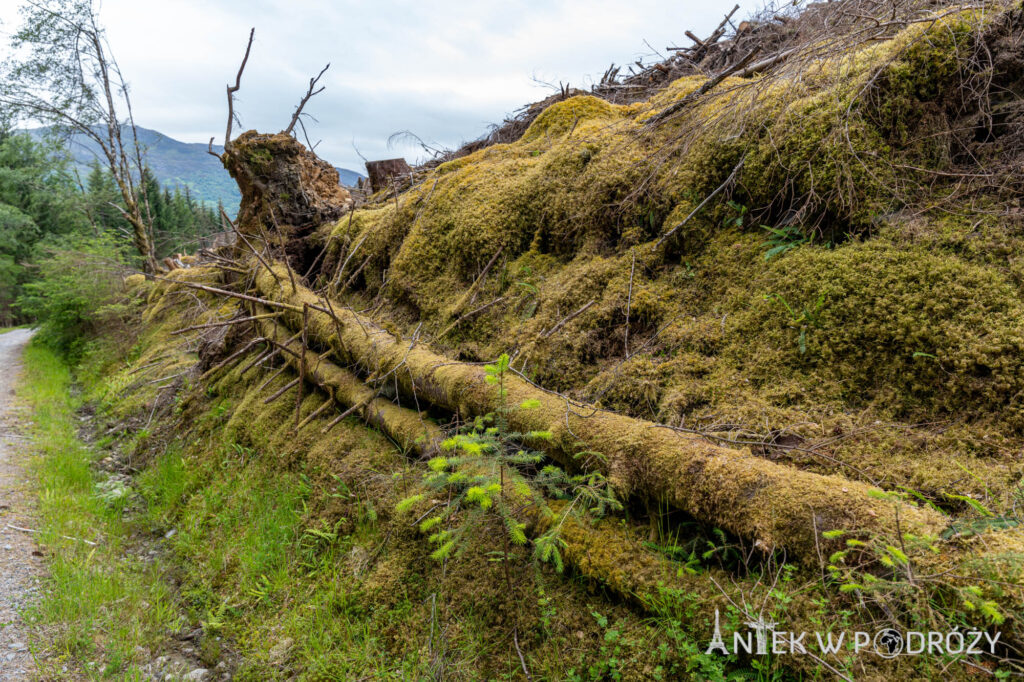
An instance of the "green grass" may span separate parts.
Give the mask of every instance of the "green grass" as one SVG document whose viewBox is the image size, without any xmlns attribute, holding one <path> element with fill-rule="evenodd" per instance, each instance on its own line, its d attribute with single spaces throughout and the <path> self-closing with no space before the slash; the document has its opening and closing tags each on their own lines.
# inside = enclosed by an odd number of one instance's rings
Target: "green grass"
<svg viewBox="0 0 1024 682">
<path fill-rule="evenodd" d="M 133 554 L 130 527 L 122 518 L 123 499 L 110 501 L 99 495 L 97 485 L 102 480 L 90 466 L 96 455 L 77 437 L 76 405 L 70 394 L 70 371 L 61 359 L 40 344 L 29 344 L 24 357 L 25 375 L 17 393 L 32 408 L 35 449 L 32 468 L 38 487 L 38 541 L 47 556 L 48 576 L 40 599 L 26 615 L 36 627 L 32 645 L 36 653 L 46 652 L 40 663 L 43 674 L 62 679 L 61 666 L 79 670 L 88 679 L 142 679 L 140 665 L 151 659 L 139 647 L 155 651 L 182 622 L 169 587 L 153 565 L 148 566 Z"/>
<path fill-rule="evenodd" d="M 428 558 L 428 549 L 406 529 L 408 521 L 378 515 L 376 509 L 391 509 L 399 495 L 378 483 L 377 460 L 365 452 L 385 443 L 370 432 L 336 433 L 337 450 L 331 459 L 292 459 L 282 444 L 261 440 L 240 444 L 224 426 L 230 403 L 208 396 L 175 426 L 192 425 L 192 430 L 154 428 L 153 434 L 134 433 L 119 444 L 128 450 L 142 442 L 139 472 L 127 497 L 109 501 L 99 492 L 102 475 L 91 465 L 99 455 L 80 441 L 69 370 L 54 354 L 37 344 L 28 347 L 21 396 L 35 410 L 41 539 L 50 558 L 47 592 L 28 616 L 38 625 L 32 648 L 56 653 L 42 673 L 59 680 L 63 663 L 93 679 L 141 679 L 141 665 L 183 646 L 170 633 L 202 628 L 190 644 L 207 669 L 227 660 L 238 682 L 273 680 L 430 679 L 442 674 L 449 679 L 522 680 L 519 659 L 509 641 L 508 609 L 522 607 L 527 620 L 518 633 L 535 678 L 592 681 L 636 677 L 637 671 L 664 680 L 688 672 L 706 679 L 723 679 L 723 662 L 707 658 L 678 617 L 691 604 L 689 595 L 664 593 L 662 611 L 649 620 L 591 594 L 590 588 L 524 563 L 516 567 L 532 574 L 521 579 L 525 603 L 509 605 L 501 571 L 478 556 L 443 567 Z M 97 395 L 103 377 L 82 372 L 83 395 Z M 164 549 L 149 566 L 134 557 L 156 544 Z M 534 626 L 529 614 L 537 602 L 544 605 L 543 621 Z"/>
<path fill-rule="evenodd" d="M 357 525 L 352 534 L 340 533 L 336 527 L 309 526 L 307 504 L 312 489 L 300 473 L 279 470 L 273 460 L 264 461 L 260 454 L 237 445 L 226 445 L 207 461 L 184 460 L 175 446 L 139 475 L 139 489 L 147 504 L 144 521 L 155 532 L 176 531 L 169 544 L 183 580 L 181 598 L 193 620 L 204 627 L 203 642 L 213 645 L 213 636 L 225 636 L 245 658 L 236 672 L 236 680 L 285 679 L 279 667 L 284 661 L 271 659 L 271 649 L 286 638 L 295 642 L 286 652 L 287 668 L 300 671 L 299 679 L 354 679 L 370 674 L 376 679 L 420 678 L 427 670 L 417 651 L 396 660 L 387 650 L 380 633 L 401 623 L 413 606 L 408 599 L 399 598 L 385 608 L 367 608 L 366 596 L 343 559 L 363 533 L 379 542 L 371 521 Z"/>
</svg>

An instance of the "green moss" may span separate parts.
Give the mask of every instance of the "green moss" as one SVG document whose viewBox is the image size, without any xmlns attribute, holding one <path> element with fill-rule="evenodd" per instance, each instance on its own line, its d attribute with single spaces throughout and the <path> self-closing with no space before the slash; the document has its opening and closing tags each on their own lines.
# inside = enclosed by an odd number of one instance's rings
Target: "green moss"
<svg viewBox="0 0 1024 682">
<path fill-rule="evenodd" d="M 816 375 L 843 389 L 842 401 L 857 407 L 879 399 L 894 408 L 899 416 L 924 419 L 941 414 L 981 417 L 997 413 L 1003 422 L 1016 430 L 1024 426 L 1024 413 L 1017 397 L 1024 385 L 1024 372 L 1018 359 L 1024 346 L 1024 311 L 1013 285 L 997 272 L 962 261 L 955 256 L 869 242 L 835 249 L 805 248 L 777 260 L 752 286 L 749 298 L 736 302 L 728 334 L 747 340 L 725 351 L 753 381 L 774 381 L 783 367 Z M 824 301 L 812 320 L 796 324 L 782 300 L 795 310 L 812 308 L 820 298 Z M 806 351 L 801 353 L 798 336 L 805 331 Z"/>
</svg>

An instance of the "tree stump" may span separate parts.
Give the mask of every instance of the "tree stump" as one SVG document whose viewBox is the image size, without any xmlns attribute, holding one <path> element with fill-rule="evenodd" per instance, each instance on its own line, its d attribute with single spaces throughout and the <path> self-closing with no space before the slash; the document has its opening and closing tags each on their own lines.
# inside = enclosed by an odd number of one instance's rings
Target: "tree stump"
<svg viewBox="0 0 1024 682">
<path fill-rule="evenodd" d="M 314 155 L 292 137 L 283 133 L 267 134 L 247 131 L 234 140 L 222 156 L 223 164 L 238 184 L 241 194 L 241 202 L 236 223 L 241 232 L 261 244 L 263 234 L 270 235 L 272 249 L 283 243 L 292 269 L 304 272 L 319 251 L 319 245 L 309 244 L 309 238 L 320 225 L 338 220 L 352 205 L 351 195 L 340 184 L 338 172 L 333 166 Z M 237 248 L 245 248 L 245 244 L 238 244 Z"/>
<path fill-rule="evenodd" d="M 411 176 L 412 170 L 403 158 L 392 159 L 366 162 L 371 191 L 375 193 L 387 188 L 391 185 L 392 178 L 401 178 Z"/>
</svg>

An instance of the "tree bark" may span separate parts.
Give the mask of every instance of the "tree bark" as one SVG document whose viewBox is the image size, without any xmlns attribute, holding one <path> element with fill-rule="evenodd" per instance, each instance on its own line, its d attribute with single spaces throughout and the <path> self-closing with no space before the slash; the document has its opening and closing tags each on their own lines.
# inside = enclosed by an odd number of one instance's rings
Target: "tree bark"
<svg viewBox="0 0 1024 682">
<path fill-rule="evenodd" d="M 393 178 L 402 181 L 411 175 L 412 170 L 406 161 L 402 158 L 365 162 L 371 187 L 371 191 L 375 193 L 391 187 Z"/>
</svg>

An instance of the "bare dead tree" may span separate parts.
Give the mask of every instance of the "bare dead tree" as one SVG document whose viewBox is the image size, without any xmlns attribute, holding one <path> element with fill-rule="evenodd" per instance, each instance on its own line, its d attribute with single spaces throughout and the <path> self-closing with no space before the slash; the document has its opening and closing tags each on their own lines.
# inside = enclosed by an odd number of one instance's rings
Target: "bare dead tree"
<svg viewBox="0 0 1024 682">
<path fill-rule="evenodd" d="M 142 176 L 144 152 L 138 138 L 127 82 L 113 54 L 91 0 L 28 0 L 22 11 L 24 24 L 12 38 L 13 55 L 3 62 L 0 105 L 17 120 L 45 123 L 67 136 L 82 136 L 91 142 L 116 183 L 124 206 L 115 206 L 131 227 L 132 240 L 147 272 L 158 271 L 153 239 L 153 222 Z"/>
</svg>

